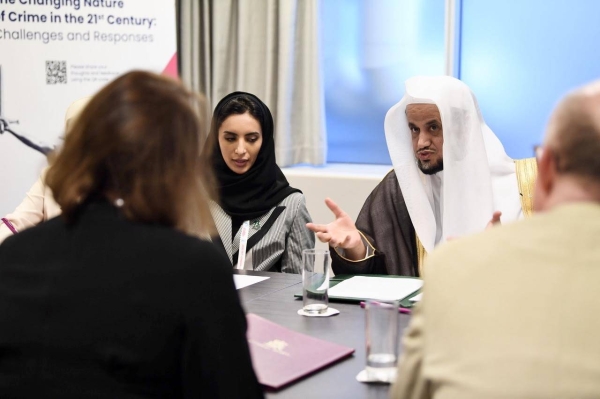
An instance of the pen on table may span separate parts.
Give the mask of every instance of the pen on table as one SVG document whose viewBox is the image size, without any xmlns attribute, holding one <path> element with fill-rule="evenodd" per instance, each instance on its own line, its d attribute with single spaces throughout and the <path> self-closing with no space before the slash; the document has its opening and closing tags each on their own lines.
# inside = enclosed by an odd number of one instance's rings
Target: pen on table
<svg viewBox="0 0 600 399">
<path fill-rule="evenodd" d="M 399 313 L 406 314 L 411 314 L 411 309 L 402 307 L 399 307 Z M 363 301 L 360 302 L 360 307 L 363 308 L 365 308 L 365 302 Z"/>
</svg>

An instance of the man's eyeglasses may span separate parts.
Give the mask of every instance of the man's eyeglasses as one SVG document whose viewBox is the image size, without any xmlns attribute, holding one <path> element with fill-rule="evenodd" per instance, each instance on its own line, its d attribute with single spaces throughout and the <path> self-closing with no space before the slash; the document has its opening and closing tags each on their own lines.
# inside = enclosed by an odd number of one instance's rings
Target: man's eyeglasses
<svg viewBox="0 0 600 399">
<path fill-rule="evenodd" d="M 537 162 L 539 163 L 544 152 L 544 146 L 540 145 L 534 145 L 533 147 L 534 157 L 535 157 Z"/>
</svg>

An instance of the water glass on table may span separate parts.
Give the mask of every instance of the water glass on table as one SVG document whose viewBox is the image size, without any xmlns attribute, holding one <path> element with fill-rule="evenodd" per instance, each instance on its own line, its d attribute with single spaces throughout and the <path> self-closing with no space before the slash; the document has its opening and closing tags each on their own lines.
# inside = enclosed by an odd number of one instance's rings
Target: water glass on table
<svg viewBox="0 0 600 399">
<path fill-rule="evenodd" d="M 302 254 L 302 259 L 303 267 L 302 272 L 303 294 L 303 309 L 305 313 L 312 314 L 321 314 L 327 312 L 328 306 L 329 270 L 329 265 L 330 259 L 328 250 L 316 249 L 305 249 Z"/>
<path fill-rule="evenodd" d="M 398 315 L 399 301 L 385 301 L 367 300 L 365 304 L 366 330 L 366 339 L 367 375 L 370 381 L 386 382 L 390 383 L 395 381 L 398 350 L 399 343 L 398 336 Z"/>
</svg>

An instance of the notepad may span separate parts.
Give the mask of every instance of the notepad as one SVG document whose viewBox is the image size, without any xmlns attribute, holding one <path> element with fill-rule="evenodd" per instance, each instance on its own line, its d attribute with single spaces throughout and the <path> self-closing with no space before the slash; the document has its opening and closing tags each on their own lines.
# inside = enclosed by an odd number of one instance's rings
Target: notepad
<svg viewBox="0 0 600 399">
<path fill-rule="evenodd" d="M 237 290 L 260 282 L 264 280 L 269 279 L 269 277 L 260 276 L 242 275 L 238 275 L 234 274 L 233 276 L 236 289 Z"/>
<path fill-rule="evenodd" d="M 341 282 L 330 289 L 328 293 L 330 298 L 359 299 L 371 299 L 388 301 L 397 300 L 401 300 L 414 293 L 422 287 L 423 281 L 419 279 L 409 278 L 394 278 L 355 276 Z"/>
</svg>

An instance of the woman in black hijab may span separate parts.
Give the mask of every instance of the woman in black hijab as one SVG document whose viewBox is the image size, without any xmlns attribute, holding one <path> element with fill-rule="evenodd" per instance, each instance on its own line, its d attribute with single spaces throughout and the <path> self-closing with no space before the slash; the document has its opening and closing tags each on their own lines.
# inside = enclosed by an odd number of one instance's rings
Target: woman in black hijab
<svg viewBox="0 0 600 399">
<path fill-rule="evenodd" d="M 214 111 L 210 133 L 213 144 L 211 156 L 221 205 L 213 204 L 211 211 L 219 234 L 220 242 L 234 267 L 253 270 L 300 273 L 302 269 L 302 249 L 314 248 L 314 235 L 304 226 L 312 220 L 306 208 L 304 196 L 301 191 L 290 186 L 275 160 L 274 131 L 273 119 L 269 109 L 258 97 L 246 92 L 235 92 L 228 95 L 219 102 Z M 239 248 L 245 244 L 246 250 L 239 260 Z"/>
</svg>

